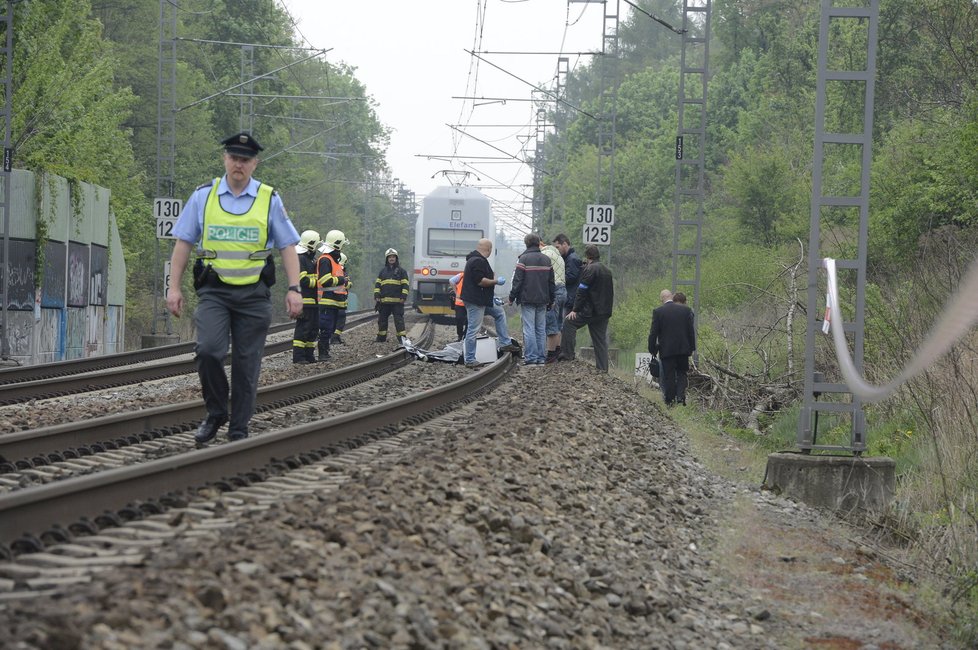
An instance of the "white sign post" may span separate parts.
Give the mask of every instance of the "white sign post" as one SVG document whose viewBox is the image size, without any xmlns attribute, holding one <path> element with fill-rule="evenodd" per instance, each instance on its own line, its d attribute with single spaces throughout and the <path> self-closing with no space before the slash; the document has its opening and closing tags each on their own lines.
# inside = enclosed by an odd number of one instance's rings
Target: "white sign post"
<svg viewBox="0 0 978 650">
<path fill-rule="evenodd" d="M 649 376 L 649 366 L 652 356 L 650 353 L 646 352 L 635 353 L 635 377 Z"/>
<path fill-rule="evenodd" d="M 176 238 L 172 233 L 174 227 L 182 209 L 182 200 L 170 198 L 156 198 L 154 201 L 154 214 L 157 223 L 156 232 L 158 239 L 174 239 Z"/>
<path fill-rule="evenodd" d="M 584 244 L 611 245 L 611 227 L 614 223 L 614 206 L 603 204 L 589 204 L 586 209 L 585 222 L 583 229 L 582 240 Z"/>
</svg>

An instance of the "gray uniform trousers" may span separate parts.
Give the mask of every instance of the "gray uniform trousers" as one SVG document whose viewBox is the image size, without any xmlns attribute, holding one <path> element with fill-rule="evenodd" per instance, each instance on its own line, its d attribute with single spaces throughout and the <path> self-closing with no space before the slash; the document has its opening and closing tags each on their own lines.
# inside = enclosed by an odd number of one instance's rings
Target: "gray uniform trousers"
<svg viewBox="0 0 978 650">
<path fill-rule="evenodd" d="M 197 333 L 196 362 L 206 409 L 210 418 L 228 418 L 229 386 L 224 364 L 231 343 L 230 419 L 229 432 L 247 432 L 249 422 L 254 412 L 263 351 L 272 316 L 269 288 L 262 281 L 252 285 L 236 286 L 212 282 L 197 289 L 199 303 L 194 314 Z"/>
<path fill-rule="evenodd" d="M 597 370 L 607 372 L 609 368 L 608 345 L 608 324 L 611 316 L 594 317 L 585 319 L 579 317 L 573 321 L 564 319 L 562 329 L 561 350 L 560 357 L 567 360 L 573 360 L 575 356 L 577 330 L 585 326 L 588 328 L 594 351 Z"/>
</svg>

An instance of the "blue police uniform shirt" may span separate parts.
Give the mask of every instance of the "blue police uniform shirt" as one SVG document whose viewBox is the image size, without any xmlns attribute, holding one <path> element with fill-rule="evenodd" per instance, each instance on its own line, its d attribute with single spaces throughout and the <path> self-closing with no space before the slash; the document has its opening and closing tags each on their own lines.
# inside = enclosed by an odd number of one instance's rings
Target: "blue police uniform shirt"
<svg viewBox="0 0 978 650">
<path fill-rule="evenodd" d="M 174 236 L 181 240 L 194 244 L 198 243 L 202 238 L 204 210 L 212 185 L 208 184 L 195 190 L 188 199 L 178 219 L 173 231 Z M 268 236 L 267 249 L 281 249 L 299 243 L 299 234 L 287 214 L 280 196 L 275 192 L 271 199 L 268 226 Z M 224 176 L 219 180 L 218 195 L 221 207 L 226 211 L 233 214 L 243 214 L 248 211 L 256 198 L 260 182 L 252 178 L 242 193 L 236 197 L 232 192 Z"/>
</svg>

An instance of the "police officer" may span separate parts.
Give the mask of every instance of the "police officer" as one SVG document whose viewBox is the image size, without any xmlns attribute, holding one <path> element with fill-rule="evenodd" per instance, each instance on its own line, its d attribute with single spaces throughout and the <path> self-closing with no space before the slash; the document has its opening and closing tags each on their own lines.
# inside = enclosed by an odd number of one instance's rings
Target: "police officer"
<svg viewBox="0 0 978 650">
<path fill-rule="evenodd" d="M 225 175 L 197 188 L 187 201 L 174 229 L 176 240 L 171 260 L 171 285 L 166 298 L 168 311 L 179 318 L 185 305 L 180 284 L 192 250 L 196 244 L 197 258 L 194 265 L 194 285 L 199 300 L 195 314 L 197 367 L 207 414 L 195 436 L 198 447 L 212 440 L 221 426 L 230 419 L 228 436 L 232 441 L 246 438 L 254 409 L 263 350 L 272 315 L 270 287 L 274 282 L 275 270 L 271 255 L 273 249 L 279 249 L 289 286 L 285 301 L 289 316 L 296 319 L 302 312 L 298 257 L 294 247 L 300 237 L 287 215 L 281 199 L 271 187 L 252 178 L 262 146 L 248 133 L 238 133 L 223 141 Z M 230 388 L 224 368 L 229 342 L 232 346 Z"/>
<path fill-rule="evenodd" d="M 296 246 L 300 268 L 299 282 L 302 299 L 302 314 L 296 323 L 293 341 L 293 364 L 316 363 L 315 355 L 319 328 L 318 281 L 316 260 L 321 239 L 317 231 L 307 230 L 300 235 L 300 242 Z"/>
<path fill-rule="evenodd" d="M 388 248 L 385 253 L 385 266 L 379 271 L 374 288 L 374 298 L 378 313 L 378 330 L 376 342 L 385 342 L 387 338 L 388 320 L 393 316 L 397 337 L 400 342 L 406 335 L 404 316 L 404 307 L 409 291 L 409 283 L 406 271 L 400 266 L 398 252 L 393 248 Z"/>
</svg>

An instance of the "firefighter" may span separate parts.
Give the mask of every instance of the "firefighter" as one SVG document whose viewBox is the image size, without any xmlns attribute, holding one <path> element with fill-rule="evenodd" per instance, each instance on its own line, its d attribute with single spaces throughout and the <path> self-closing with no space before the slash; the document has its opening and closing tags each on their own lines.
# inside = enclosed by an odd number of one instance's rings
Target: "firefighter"
<svg viewBox="0 0 978 650">
<path fill-rule="evenodd" d="M 339 313 L 346 309 L 348 296 L 346 289 L 347 279 L 339 260 L 342 247 L 349 243 L 343 232 L 335 229 L 327 233 L 321 248 L 322 253 L 317 260 L 317 274 L 318 278 L 320 315 L 319 319 L 318 362 L 327 362 L 330 358 L 329 350 L 331 338 L 334 331 Z"/>
<path fill-rule="evenodd" d="M 455 313 L 455 320 L 457 336 L 457 341 L 463 341 L 467 327 L 467 314 L 464 303 L 460 297 L 463 289 L 464 273 L 458 273 L 449 280 L 452 290 L 452 297 Z"/>
<path fill-rule="evenodd" d="M 346 324 L 347 309 L 343 309 L 338 312 L 337 321 L 331 341 L 332 344 L 344 344 L 341 337 Z M 347 279 L 347 283 L 342 291 L 336 291 L 335 293 L 349 296 L 349 291 L 352 287 L 352 281 L 349 274 L 348 267 L 348 258 L 346 254 L 341 252 L 339 261 L 342 268 Z"/>
<path fill-rule="evenodd" d="M 305 230 L 300 236 L 300 241 L 295 248 L 298 255 L 300 271 L 299 284 L 302 300 L 302 313 L 296 323 L 293 341 L 293 364 L 314 363 L 319 326 L 318 281 L 316 257 L 321 243 L 319 233 L 313 230 Z"/>
<path fill-rule="evenodd" d="M 389 318 L 393 315 L 398 340 L 402 342 L 406 334 L 404 319 L 404 307 L 409 291 L 409 280 L 406 272 L 399 264 L 399 258 L 397 250 L 393 248 L 388 248 L 385 253 L 386 265 L 381 269 L 375 282 L 374 293 L 375 304 L 378 312 L 378 330 L 376 342 L 381 343 L 387 341 L 387 330 Z"/>
</svg>

